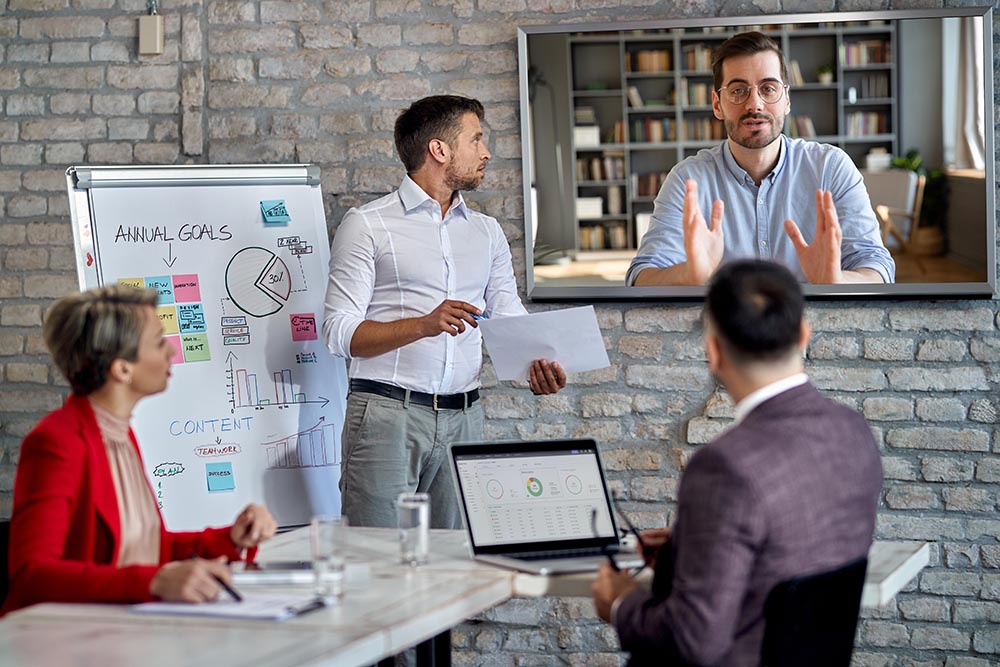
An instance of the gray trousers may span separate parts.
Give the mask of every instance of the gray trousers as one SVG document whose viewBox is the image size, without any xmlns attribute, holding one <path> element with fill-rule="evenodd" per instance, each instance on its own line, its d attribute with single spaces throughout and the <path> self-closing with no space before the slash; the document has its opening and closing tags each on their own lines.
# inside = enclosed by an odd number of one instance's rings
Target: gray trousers
<svg viewBox="0 0 1000 667">
<path fill-rule="evenodd" d="M 447 446 L 454 442 L 482 440 L 483 434 L 483 413 L 480 401 L 466 409 L 439 410 L 362 392 L 351 392 L 348 397 L 342 444 L 343 453 L 340 486 L 343 514 L 353 526 L 397 527 L 395 499 L 402 492 L 426 492 L 431 496 L 431 528 L 460 528 L 463 522 L 447 457 Z"/>
</svg>

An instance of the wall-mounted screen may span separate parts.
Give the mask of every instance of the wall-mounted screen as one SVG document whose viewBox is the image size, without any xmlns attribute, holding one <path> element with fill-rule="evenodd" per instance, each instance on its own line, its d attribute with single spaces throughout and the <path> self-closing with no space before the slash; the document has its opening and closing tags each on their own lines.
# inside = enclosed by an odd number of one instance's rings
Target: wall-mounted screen
<svg viewBox="0 0 1000 667">
<path fill-rule="evenodd" d="M 990 8 L 938 9 L 665 20 L 613 24 L 524 26 L 518 30 L 528 291 L 533 300 L 700 298 L 706 269 L 736 258 L 754 256 L 782 261 L 802 279 L 807 296 L 993 296 L 995 281 L 995 215 L 992 17 Z M 759 32 L 779 47 L 785 67 L 776 58 L 773 72 L 729 56 L 713 75 L 713 54 L 726 40 L 745 32 Z M 830 189 L 840 229 L 839 271 L 823 274 L 804 264 L 803 243 L 819 254 L 828 217 L 817 215 L 815 188 Z M 706 223 L 684 225 L 685 182 L 689 177 L 699 185 L 695 201 Z M 711 210 L 715 198 L 725 203 L 717 233 L 712 231 Z M 784 219 L 793 219 L 803 236 L 797 244 Z"/>
</svg>

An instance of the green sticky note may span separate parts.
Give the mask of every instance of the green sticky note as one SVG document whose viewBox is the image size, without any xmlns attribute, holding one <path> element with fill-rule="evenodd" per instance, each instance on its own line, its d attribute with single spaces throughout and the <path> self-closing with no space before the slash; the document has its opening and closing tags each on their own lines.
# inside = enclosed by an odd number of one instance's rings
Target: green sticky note
<svg viewBox="0 0 1000 667">
<path fill-rule="evenodd" d="M 181 348 L 185 362 L 208 361 L 211 357 L 206 333 L 192 333 L 190 334 L 183 334 L 180 336 Z"/>
<path fill-rule="evenodd" d="M 265 200 L 260 202 L 260 208 L 266 225 L 287 225 L 291 220 L 286 207 L 284 200 Z"/>
</svg>

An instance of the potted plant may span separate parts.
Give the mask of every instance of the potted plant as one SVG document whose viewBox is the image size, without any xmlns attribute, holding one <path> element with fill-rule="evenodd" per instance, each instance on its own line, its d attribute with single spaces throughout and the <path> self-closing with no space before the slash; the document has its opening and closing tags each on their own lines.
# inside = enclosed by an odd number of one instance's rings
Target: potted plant
<svg viewBox="0 0 1000 667">
<path fill-rule="evenodd" d="M 834 71 L 832 65 L 820 65 L 816 71 L 817 81 L 822 84 L 828 84 L 832 83 Z"/>
</svg>

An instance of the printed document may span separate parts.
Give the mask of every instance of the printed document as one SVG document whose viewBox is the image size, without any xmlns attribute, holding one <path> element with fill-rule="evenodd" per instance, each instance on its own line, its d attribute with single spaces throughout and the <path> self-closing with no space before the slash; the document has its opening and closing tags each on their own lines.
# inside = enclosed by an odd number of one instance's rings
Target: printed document
<svg viewBox="0 0 1000 667">
<path fill-rule="evenodd" d="M 149 602 L 130 606 L 132 612 L 147 614 L 187 615 L 235 618 L 257 620 L 284 620 L 323 607 L 323 602 L 312 595 L 295 594 L 243 593 L 244 600 L 239 602 L 221 597 L 214 601 L 197 604 L 191 603 Z"/>
<path fill-rule="evenodd" d="M 557 362 L 568 374 L 602 368 L 610 365 L 593 306 L 585 306 L 537 313 L 520 316 L 484 319 L 478 323 L 499 380 L 528 380 L 532 361 L 539 359 Z"/>
</svg>

